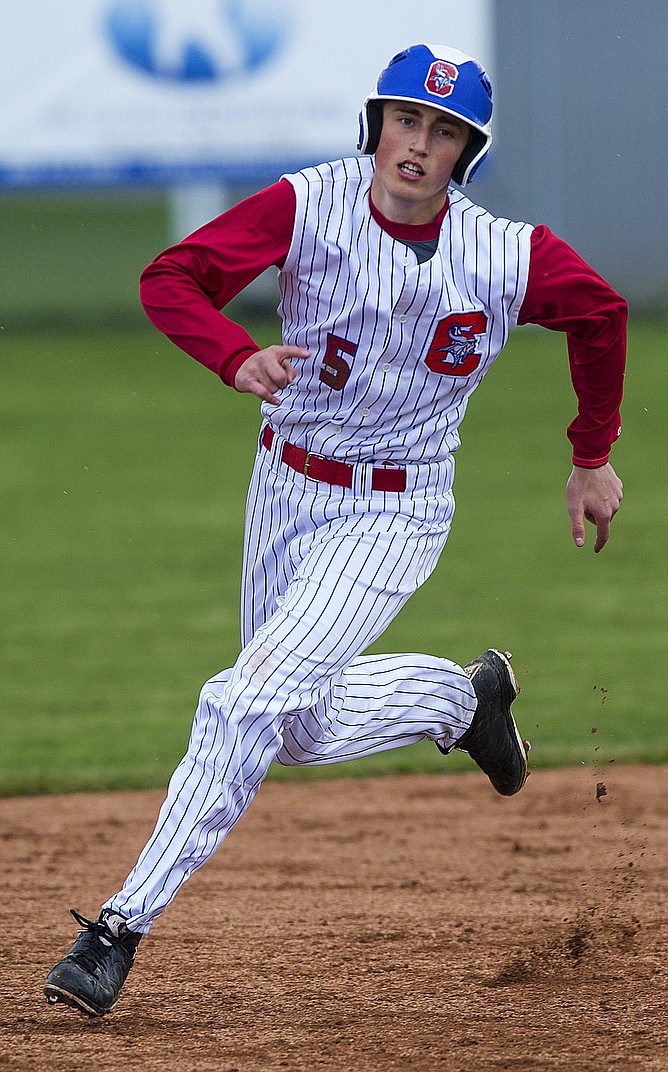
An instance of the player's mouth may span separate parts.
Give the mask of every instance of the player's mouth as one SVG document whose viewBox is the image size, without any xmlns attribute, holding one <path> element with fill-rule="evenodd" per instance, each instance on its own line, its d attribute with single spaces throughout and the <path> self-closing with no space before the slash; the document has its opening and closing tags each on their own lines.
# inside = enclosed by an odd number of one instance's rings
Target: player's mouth
<svg viewBox="0 0 668 1072">
<path fill-rule="evenodd" d="M 411 161 L 404 161 L 397 166 L 401 174 L 411 179 L 416 179 L 424 176 L 425 173 L 421 166 Z"/>
</svg>

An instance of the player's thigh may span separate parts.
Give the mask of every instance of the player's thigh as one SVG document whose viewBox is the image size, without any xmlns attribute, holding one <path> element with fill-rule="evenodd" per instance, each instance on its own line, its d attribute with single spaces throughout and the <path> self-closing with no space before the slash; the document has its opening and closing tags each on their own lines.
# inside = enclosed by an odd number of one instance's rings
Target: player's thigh
<svg viewBox="0 0 668 1072">
<path fill-rule="evenodd" d="M 345 668 L 382 633 L 411 595 L 433 570 L 445 539 L 445 532 L 391 512 L 339 518 L 335 524 L 319 526 L 284 591 L 276 598 L 276 609 L 258 628 L 242 650 L 218 698 L 226 719 L 237 725 L 240 744 L 263 735 L 276 739 L 297 713 L 321 705 L 328 709 L 333 689 L 342 678 Z"/>
<path fill-rule="evenodd" d="M 316 524 L 308 509 L 308 501 L 313 489 L 304 479 L 296 480 L 288 469 L 273 464 L 266 450 L 260 446 L 249 488 L 246 509 L 241 597 L 241 624 L 242 644 L 248 643 L 256 631 L 276 610 L 278 597 L 285 591 L 294 574 L 296 562 L 294 547 L 299 538 Z"/>
<path fill-rule="evenodd" d="M 258 632 L 271 637 L 271 643 L 296 651 L 307 665 L 320 666 L 328 676 L 340 671 L 381 635 L 408 599 L 433 571 L 443 546 L 445 535 L 395 514 L 368 517 L 366 522 L 354 517 L 330 527 L 311 546 L 286 588 L 277 599 L 277 610 Z"/>
</svg>

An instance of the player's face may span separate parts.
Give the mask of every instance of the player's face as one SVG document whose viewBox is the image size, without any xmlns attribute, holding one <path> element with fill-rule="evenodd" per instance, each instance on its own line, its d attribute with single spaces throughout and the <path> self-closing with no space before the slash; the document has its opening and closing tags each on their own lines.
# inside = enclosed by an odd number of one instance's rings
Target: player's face
<svg viewBox="0 0 668 1072">
<path fill-rule="evenodd" d="M 384 216 L 399 223 L 422 224 L 434 219 L 442 209 L 453 169 L 467 144 L 471 128 L 465 122 L 429 106 L 396 100 L 384 102 L 382 131 L 375 157 L 376 170 L 372 186 L 372 198 L 375 205 Z"/>
</svg>

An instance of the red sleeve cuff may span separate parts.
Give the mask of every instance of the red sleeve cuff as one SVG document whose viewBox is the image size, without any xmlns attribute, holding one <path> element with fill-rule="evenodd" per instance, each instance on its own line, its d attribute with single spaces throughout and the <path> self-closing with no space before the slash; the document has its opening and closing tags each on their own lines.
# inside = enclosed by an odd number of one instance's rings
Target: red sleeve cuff
<svg viewBox="0 0 668 1072">
<path fill-rule="evenodd" d="M 258 352 L 259 347 L 255 346 L 244 349 L 239 351 L 226 361 L 219 374 L 222 381 L 228 386 L 234 388 L 236 375 L 240 368 L 249 357 L 254 353 Z"/>
<path fill-rule="evenodd" d="M 573 454 L 572 460 L 574 465 L 581 468 L 592 469 L 599 468 L 607 464 L 609 457 L 609 453 L 601 458 L 593 459 L 588 459 L 579 457 Z"/>
</svg>

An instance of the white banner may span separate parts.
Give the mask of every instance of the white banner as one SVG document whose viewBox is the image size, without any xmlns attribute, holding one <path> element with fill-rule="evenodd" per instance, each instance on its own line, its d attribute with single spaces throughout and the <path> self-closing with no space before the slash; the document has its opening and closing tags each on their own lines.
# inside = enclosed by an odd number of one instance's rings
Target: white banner
<svg viewBox="0 0 668 1072">
<path fill-rule="evenodd" d="M 0 187 L 188 181 L 198 179 L 235 182 L 270 181 L 285 170 L 356 152 L 359 106 L 390 57 L 405 46 L 421 41 L 449 43 L 491 65 L 490 1 L 406 0 L 257 0 L 19 0 L 0 0 L 2 15 L 0 50 Z"/>
</svg>

